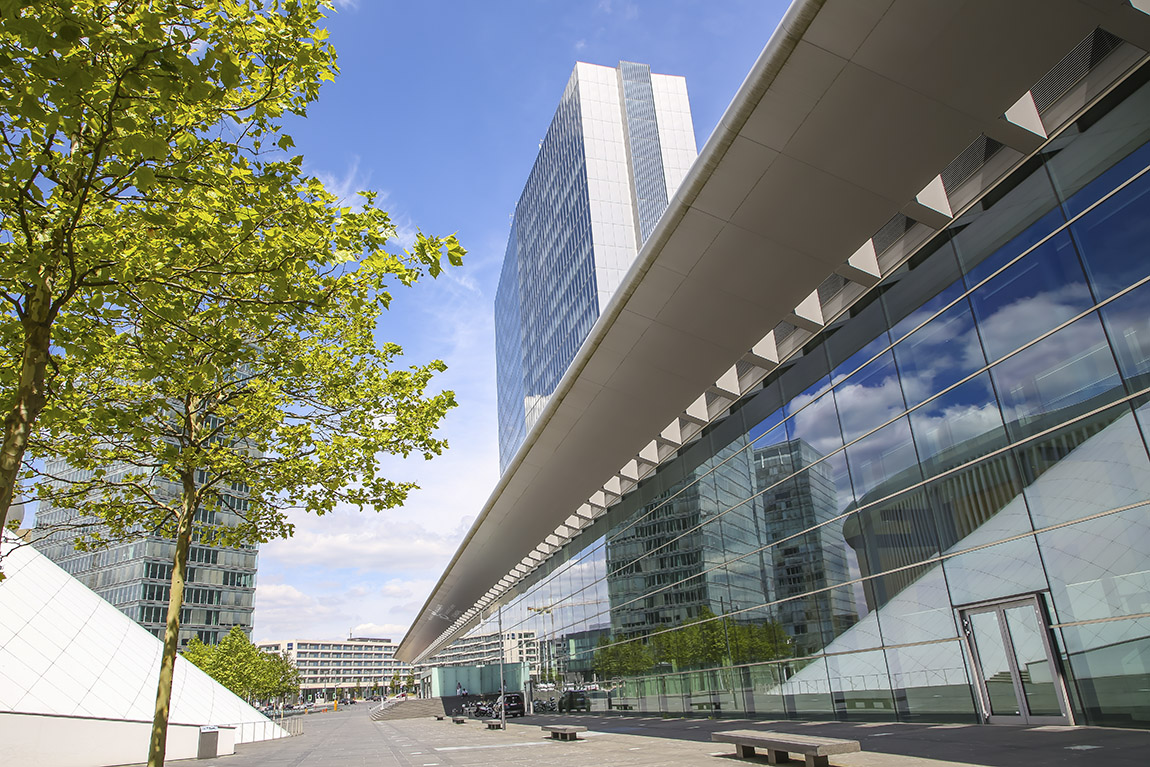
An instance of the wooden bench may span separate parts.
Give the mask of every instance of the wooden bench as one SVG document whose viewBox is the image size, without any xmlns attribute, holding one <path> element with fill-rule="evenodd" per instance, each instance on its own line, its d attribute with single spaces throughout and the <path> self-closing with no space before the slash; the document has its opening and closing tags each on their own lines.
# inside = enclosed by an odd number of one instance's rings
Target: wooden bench
<svg viewBox="0 0 1150 767">
<path fill-rule="evenodd" d="M 502 721 L 499 719 L 488 719 L 483 721 L 489 730 L 496 729 L 502 729 Z"/>
<path fill-rule="evenodd" d="M 438 721 L 443 721 L 444 719 L 444 715 L 436 715 L 435 718 Z"/>
<path fill-rule="evenodd" d="M 541 727 L 542 730 L 550 733 L 550 738 L 566 741 L 577 740 L 577 733 L 587 731 L 586 726 L 558 725 L 546 725 Z"/>
<path fill-rule="evenodd" d="M 453 723 L 458 724 L 463 724 L 466 722 L 466 718 L 461 716 L 453 716 L 452 719 Z"/>
<path fill-rule="evenodd" d="M 736 747 L 736 754 L 740 759 L 754 756 L 756 748 L 766 749 L 768 763 L 772 765 L 787 761 L 790 753 L 804 754 L 806 767 L 829 767 L 828 755 L 857 752 L 861 750 L 859 741 L 765 731 L 747 730 L 712 732 L 712 740 L 716 742 L 733 743 Z"/>
</svg>

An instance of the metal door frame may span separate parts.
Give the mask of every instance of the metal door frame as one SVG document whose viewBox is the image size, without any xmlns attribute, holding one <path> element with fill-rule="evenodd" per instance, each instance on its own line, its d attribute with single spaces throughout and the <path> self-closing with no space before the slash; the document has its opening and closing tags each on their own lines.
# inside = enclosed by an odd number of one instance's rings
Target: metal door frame
<svg viewBox="0 0 1150 767">
<path fill-rule="evenodd" d="M 1074 719 L 1064 675 L 1052 638 L 1050 624 L 1043 601 L 1038 593 L 1032 593 L 956 607 L 965 645 L 975 678 L 974 688 L 982 722 L 988 724 L 1007 723 L 1011 724 L 1074 725 Z M 1051 672 L 1055 693 L 1062 716 L 1037 716 L 1030 713 L 1013 642 L 1005 616 L 1005 609 L 1030 605 L 1034 611 Z M 992 714 L 991 704 L 968 615 L 986 612 L 996 613 L 1001 640 L 1005 650 L 1020 715 Z"/>
</svg>

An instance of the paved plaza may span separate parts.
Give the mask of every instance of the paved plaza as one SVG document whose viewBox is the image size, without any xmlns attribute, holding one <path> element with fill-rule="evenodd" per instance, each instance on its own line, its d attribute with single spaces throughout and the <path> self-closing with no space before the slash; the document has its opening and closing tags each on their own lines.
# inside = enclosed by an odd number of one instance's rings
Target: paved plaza
<svg viewBox="0 0 1150 767">
<path fill-rule="evenodd" d="M 939 767 L 974 764 L 990 767 L 1106 765 L 1110 767 L 1145 767 L 1150 749 L 1150 731 L 1097 728 L 951 725 L 688 719 L 668 719 L 633 716 L 535 716 L 511 720 L 506 731 L 488 730 L 476 719 L 459 726 L 429 717 L 372 722 L 365 707 L 306 716 L 303 736 L 239 746 L 235 755 L 193 762 L 206 767 L 480 767 L 488 764 L 503 767 L 649 767 L 672 767 L 713 764 L 717 767 L 767 763 L 765 755 L 748 760 L 735 759 L 732 746 L 710 742 L 711 732 L 730 729 L 760 729 L 858 739 L 864 752 L 831 758 L 831 764 L 843 767 Z M 589 727 L 578 742 L 552 741 L 540 730 L 539 725 L 560 722 L 581 724 Z"/>
</svg>

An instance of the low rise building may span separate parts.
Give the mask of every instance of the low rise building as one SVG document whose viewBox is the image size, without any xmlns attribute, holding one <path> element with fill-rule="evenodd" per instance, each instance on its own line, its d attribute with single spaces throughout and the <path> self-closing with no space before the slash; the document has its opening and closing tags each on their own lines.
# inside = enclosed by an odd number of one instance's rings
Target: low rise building
<svg viewBox="0 0 1150 767">
<path fill-rule="evenodd" d="M 510 631 L 504 633 L 501 640 L 499 632 L 476 634 L 461 638 L 421 665 L 433 667 L 470 666 L 480 666 L 500 663 L 502 648 L 502 661 L 506 664 L 526 663 L 532 674 L 537 673 L 539 660 L 539 646 L 535 631 Z"/>
<path fill-rule="evenodd" d="M 364 697 L 383 693 L 391 687 L 393 679 L 398 676 L 403 684 L 412 673 L 412 666 L 395 659 L 396 644 L 387 638 L 354 637 L 339 641 L 302 639 L 256 642 L 259 648 L 269 652 L 286 653 L 300 671 L 301 679 L 301 696 L 303 700 L 334 699 L 349 694 L 356 697 Z"/>
</svg>

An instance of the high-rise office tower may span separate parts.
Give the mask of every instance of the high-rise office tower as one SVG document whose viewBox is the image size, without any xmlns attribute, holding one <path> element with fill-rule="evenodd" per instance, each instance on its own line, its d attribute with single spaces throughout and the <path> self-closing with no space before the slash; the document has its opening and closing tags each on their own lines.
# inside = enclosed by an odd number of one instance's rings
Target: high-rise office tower
<svg viewBox="0 0 1150 767">
<path fill-rule="evenodd" d="M 648 65 L 622 62 L 616 68 L 577 63 L 515 209 L 495 303 L 500 465 L 505 469 L 524 440 L 577 351 L 658 220 L 697 155 L 685 81 L 680 77 L 651 73 Z"/>
<path fill-rule="evenodd" d="M 141 532 L 139 537 L 92 551 L 77 550 L 75 537 L 91 519 L 83 518 L 76 510 L 44 502 L 37 513 L 35 547 L 55 563 L 156 636 L 163 638 L 173 564 L 175 541 L 155 533 Z M 180 632 L 181 647 L 193 637 L 213 645 L 236 624 L 251 634 L 258 547 L 252 544 L 234 548 L 209 545 L 194 538 L 190 548 Z M 197 523 L 233 527 L 247 508 L 246 487 L 234 485 L 221 495 L 221 505 L 214 510 L 200 509 L 196 515 Z M 49 462 L 47 472 L 66 479 L 79 479 L 80 471 L 58 462 Z M 158 478 L 154 480 L 157 493 L 171 497 L 179 493 L 177 484 Z"/>
</svg>

